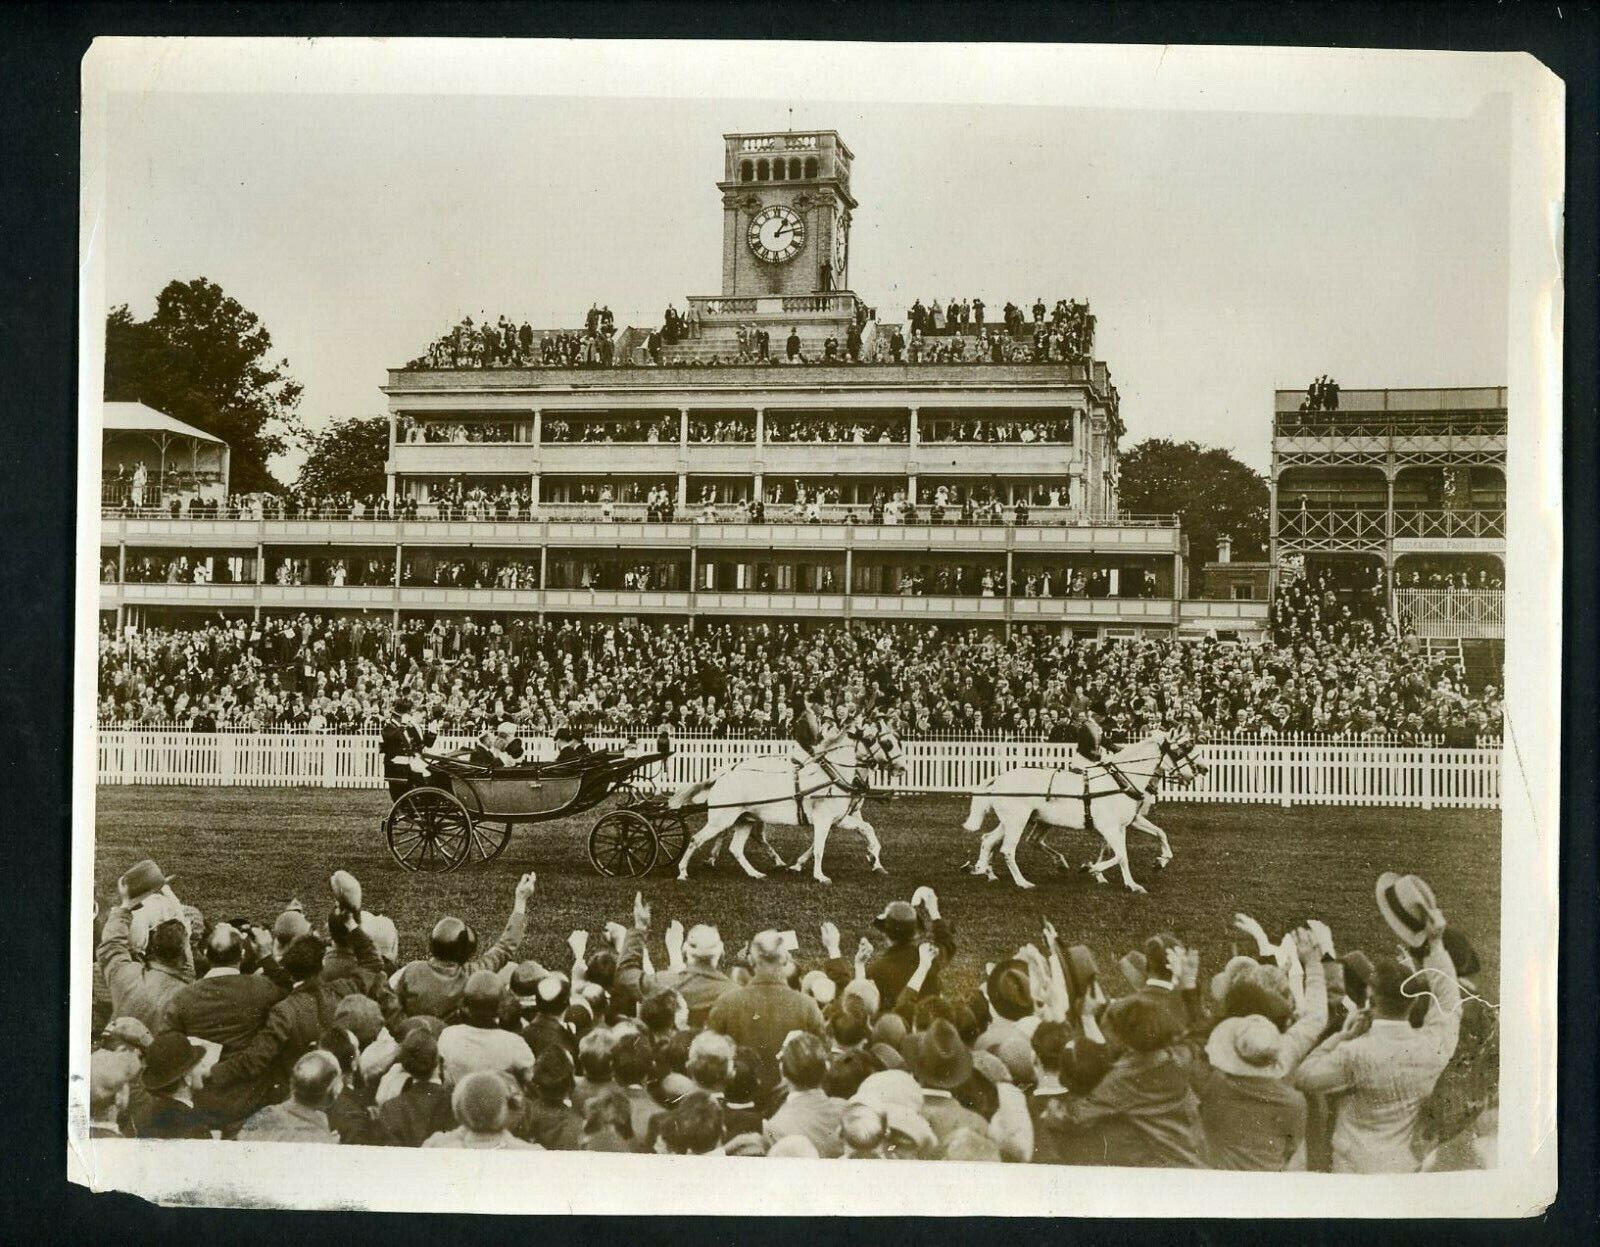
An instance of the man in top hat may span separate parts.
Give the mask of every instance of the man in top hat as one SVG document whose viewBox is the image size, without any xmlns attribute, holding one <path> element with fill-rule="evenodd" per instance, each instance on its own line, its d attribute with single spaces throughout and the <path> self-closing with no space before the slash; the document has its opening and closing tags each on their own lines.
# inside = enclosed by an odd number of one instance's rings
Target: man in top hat
<svg viewBox="0 0 1600 1247">
<path fill-rule="evenodd" d="M 212 1136 L 208 1116 L 194 1105 L 195 1094 L 204 1084 L 212 1064 L 206 1047 L 175 1032 L 167 1032 L 156 1036 L 147 1053 L 142 1082 L 150 1098 L 135 1112 L 134 1129 L 140 1138 L 184 1139 L 207 1139 Z"/>
<path fill-rule="evenodd" d="M 157 1030 L 166 1001 L 195 979 L 189 929 L 166 877 L 153 860 L 140 861 L 119 879 L 119 903 L 109 910 L 96 952 L 96 961 L 109 992 L 113 1017 L 135 1017 L 153 1032 Z M 141 961 L 135 954 L 130 933 L 133 915 L 149 897 L 161 895 L 171 913 L 151 927 Z"/>
<path fill-rule="evenodd" d="M 889 939 L 891 944 L 868 963 L 866 977 L 877 986 L 883 1010 L 893 1011 L 906 985 L 917 971 L 920 959 L 918 945 L 925 938 L 935 946 L 940 954 L 928 971 L 921 989 L 922 995 L 937 995 L 940 990 L 940 968 L 955 956 L 956 942 L 948 923 L 941 918 L 937 895 L 931 887 L 921 885 L 914 892 L 910 902 L 892 901 L 873 922 Z"/>
<path fill-rule="evenodd" d="M 380 746 L 384 764 L 384 773 L 392 801 L 396 800 L 426 773 L 420 754 L 437 741 L 437 723 L 425 731 L 419 721 L 419 716 L 406 698 L 399 698 L 393 703 L 389 715 L 382 724 Z"/>
<path fill-rule="evenodd" d="M 1461 997 L 1456 970 L 1443 939 L 1447 924 L 1430 886 L 1418 876 L 1386 872 L 1377 880 L 1376 897 L 1381 915 L 1418 962 L 1417 969 L 1393 956 L 1375 958 L 1365 1008 L 1349 1015 L 1343 1028 L 1306 1056 L 1294 1079 L 1303 1092 L 1339 1097 L 1332 1142 L 1332 1171 L 1367 1173 L 1416 1172 L 1420 1163 L 1410 1145 L 1421 1111 L 1455 1050 L 1459 1038 Z M 1411 1013 L 1417 997 L 1431 996 L 1432 1002 L 1420 1026 L 1412 1026 Z"/>
<path fill-rule="evenodd" d="M 1074 738 L 1078 763 L 1072 768 L 1081 772 L 1087 764 L 1101 763 L 1105 756 L 1105 738 L 1108 713 L 1105 701 L 1097 697 L 1086 707 L 1078 724 Z"/>
</svg>

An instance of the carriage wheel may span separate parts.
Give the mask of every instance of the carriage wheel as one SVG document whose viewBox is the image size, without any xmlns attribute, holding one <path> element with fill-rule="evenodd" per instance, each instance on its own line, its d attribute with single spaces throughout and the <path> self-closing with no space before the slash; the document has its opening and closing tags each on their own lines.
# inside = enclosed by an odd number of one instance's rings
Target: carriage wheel
<svg viewBox="0 0 1600 1247">
<path fill-rule="evenodd" d="M 469 825 L 470 834 L 468 848 L 463 864 L 490 861 L 499 856 L 511 839 L 512 824 L 487 823 L 472 820 Z"/>
<path fill-rule="evenodd" d="M 647 873 L 655 863 L 658 850 L 657 836 L 651 822 L 636 812 L 624 809 L 607 813 L 592 826 L 588 841 L 588 852 L 594 868 L 603 875 L 614 877 L 624 876 L 637 878 Z"/>
<path fill-rule="evenodd" d="M 690 830 L 688 822 L 680 812 L 673 810 L 662 810 L 652 819 L 658 846 L 658 862 L 665 862 L 669 870 L 675 868 L 681 859 L 689 840 Z"/>
<path fill-rule="evenodd" d="M 385 823 L 386 839 L 391 853 L 402 868 L 412 872 L 445 873 L 458 867 L 466 858 L 472 831 L 472 821 L 464 806 L 452 795 L 439 789 L 423 787 L 407 791 L 396 801 Z"/>
</svg>

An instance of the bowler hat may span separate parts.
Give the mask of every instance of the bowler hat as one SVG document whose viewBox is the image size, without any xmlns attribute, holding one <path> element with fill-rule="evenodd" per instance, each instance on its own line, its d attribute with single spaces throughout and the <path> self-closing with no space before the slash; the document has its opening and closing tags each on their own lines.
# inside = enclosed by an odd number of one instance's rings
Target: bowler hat
<svg viewBox="0 0 1600 1247">
<path fill-rule="evenodd" d="M 192 1042 L 181 1033 L 170 1031 L 156 1037 L 146 1052 L 146 1062 L 142 1080 L 147 1090 L 154 1092 L 163 1090 L 174 1085 L 205 1057 L 206 1049 Z"/>
<path fill-rule="evenodd" d="M 1418 876 L 1384 872 L 1377 880 L 1375 891 L 1378 908 L 1388 926 L 1408 948 L 1418 949 L 1426 942 L 1430 917 L 1437 912 L 1437 903 L 1431 887 Z"/>
<path fill-rule="evenodd" d="M 119 883 L 125 890 L 130 904 L 153 892 L 159 891 L 177 877 L 165 875 L 154 860 L 144 859 L 137 863 L 120 877 Z"/>
<path fill-rule="evenodd" d="M 1034 1010 L 1029 976 L 1026 962 L 1013 958 L 998 963 L 990 973 L 987 982 L 987 996 L 993 1011 L 1004 1019 L 1015 1021 L 1029 1016 Z"/>
<path fill-rule="evenodd" d="M 902 1048 L 909 1069 L 921 1086 L 949 1090 L 961 1085 L 972 1075 L 972 1058 L 952 1023 L 940 1018 L 927 1029 L 907 1036 Z"/>
</svg>

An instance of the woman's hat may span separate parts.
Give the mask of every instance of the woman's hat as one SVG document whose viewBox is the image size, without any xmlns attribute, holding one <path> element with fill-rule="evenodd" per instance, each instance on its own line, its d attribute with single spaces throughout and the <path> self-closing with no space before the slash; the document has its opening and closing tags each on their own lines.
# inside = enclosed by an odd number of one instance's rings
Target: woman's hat
<svg viewBox="0 0 1600 1247">
<path fill-rule="evenodd" d="M 972 1058 L 952 1022 L 940 1018 L 926 1030 L 908 1035 L 901 1048 L 909 1070 L 921 1086 L 949 1090 L 962 1085 L 972 1074 Z"/>
<path fill-rule="evenodd" d="M 1394 872 L 1385 872 L 1378 878 L 1375 890 L 1378 908 L 1388 926 L 1408 948 L 1418 949 L 1426 942 L 1429 920 L 1439 910 L 1434 894 L 1425 880 L 1415 875 L 1400 875 Z"/>
<path fill-rule="evenodd" d="M 206 1049 L 200 1045 L 191 1043 L 187 1037 L 173 1030 L 157 1036 L 146 1051 L 143 1084 L 148 1091 L 157 1092 L 173 1086 L 205 1057 Z"/>
<path fill-rule="evenodd" d="M 1271 1019 L 1258 1015 L 1224 1018 L 1213 1030 L 1206 1044 L 1206 1055 L 1213 1068 L 1223 1073 L 1247 1077 L 1284 1077 L 1290 1072 L 1284 1057 L 1281 1032 Z"/>
<path fill-rule="evenodd" d="M 130 904 L 151 893 L 159 891 L 177 877 L 165 875 L 154 860 L 146 859 L 137 863 L 120 877 L 119 883 L 125 890 Z"/>
</svg>

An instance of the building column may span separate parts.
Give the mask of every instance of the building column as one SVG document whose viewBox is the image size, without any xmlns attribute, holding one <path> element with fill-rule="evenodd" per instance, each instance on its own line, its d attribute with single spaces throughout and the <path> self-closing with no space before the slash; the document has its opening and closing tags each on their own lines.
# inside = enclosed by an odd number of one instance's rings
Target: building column
<svg viewBox="0 0 1600 1247">
<path fill-rule="evenodd" d="M 914 473 L 907 476 L 907 501 L 913 504 L 917 504 L 917 477 Z"/>
<path fill-rule="evenodd" d="M 126 580 L 125 572 L 126 568 L 126 542 L 119 542 L 118 549 L 118 585 L 125 584 Z"/>
<path fill-rule="evenodd" d="M 682 512 L 687 509 L 687 473 L 679 472 L 677 479 L 677 511 Z"/>
<path fill-rule="evenodd" d="M 530 509 L 536 512 L 541 503 L 540 484 L 541 477 L 540 473 L 536 472 L 530 475 Z"/>
<path fill-rule="evenodd" d="M 755 472 L 753 479 L 754 498 L 764 502 L 764 474 L 760 472 Z"/>
<path fill-rule="evenodd" d="M 755 413 L 755 445 L 757 449 L 758 455 L 765 445 L 765 407 L 757 407 Z"/>
<path fill-rule="evenodd" d="M 1008 546 L 1005 553 L 1004 576 L 1004 592 L 1002 596 L 1009 598 L 1012 596 L 1012 584 L 1014 573 L 1014 551 Z"/>
<path fill-rule="evenodd" d="M 1275 595 L 1278 577 L 1279 554 L 1278 472 L 1275 465 L 1269 475 L 1269 545 L 1268 554 L 1269 562 L 1267 592 L 1269 603 Z"/>
<path fill-rule="evenodd" d="M 1181 552 L 1174 552 L 1173 559 L 1173 584 L 1172 595 L 1175 600 L 1182 600 L 1187 596 L 1184 581 L 1183 559 Z"/>
<path fill-rule="evenodd" d="M 536 408 L 533 411 L 533 444 L 536 446 L 542 446 L 542 409 Z"/>
<path fill-rule="evenodd" d="M 1114 598 L 1118 596 L 1120 585 L 1119 568 L 1113 567 L 1109 569 L 1108 576 L 1109 587 L 1108 590 L 1108 598 Z"/>
<path fill-rule="evenodd" d="M 402 586 L 403 554 L 403 546 L 397 542 L 394 548 L 395 560 L 393 578 L 393 585 L 398 591 Z"/>
<path fill-rule="evenodd" d="M 689 442 L 688 434 L 689 416 L 689 409 L 685 407 L 679 409 L 680 420 L 679 441 L 680 450 L 686 455 Z"/>
<path fill-rule="evenodd" d="M 539 549 L 539 588 L 542 601 L 548 587 L 547 567 L 548 563 L 548 546 L 542 542 Z M 541 623 L 543 619 L 542 610 L 540 615 Z"/>
<path fill-rule="evenodd" d="M 848 600 L 853 594 L 853 548 L 847 544 L 844 551 L 845 560 L 844 565 L 844 582 L 842 588 L 843 596 Z"/>
<path fill-rule="evenodd" d="M 264 554 L 264 546 L 258 542 L 256 546 L 255 573 L 255 582 L 258 586 L 266 583 L 266 568 Z"/>
<path fill-rule="evenodd" d="M 920 426 L 919 422 L 920 408 L 913 405 L 909 410 L 909 437 L 908 444 L 913 450 L 920 446 Z"/>
</svg>

